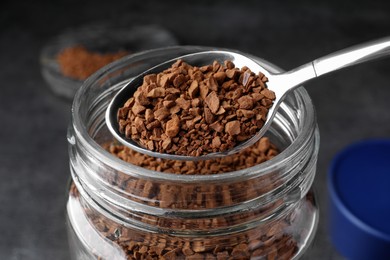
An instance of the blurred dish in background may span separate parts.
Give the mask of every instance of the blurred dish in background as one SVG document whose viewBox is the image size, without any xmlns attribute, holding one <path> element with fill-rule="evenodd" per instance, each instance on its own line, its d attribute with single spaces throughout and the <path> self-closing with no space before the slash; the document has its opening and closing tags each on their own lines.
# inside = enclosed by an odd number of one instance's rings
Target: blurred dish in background
<svg viewBox="0 0 390 260">
<path fill-rule="evenodd" d="M 146 25 L 129 27 L 100 24 L 84 26 L 77 29 L 69 29 L 64 32 L 53 39 L 43 48 L 40 55 L 41 71 L 42 75 L 54 93 L 72 100 L 75 93 L 81 85 L 83 81 L 99 69 L 108 64 L 127 55 L 145 50 L 169 46 L 178 45 L 177 41 L 173 35 L 168 31 L 160 26 L 152 25 Z"/>
</svg>

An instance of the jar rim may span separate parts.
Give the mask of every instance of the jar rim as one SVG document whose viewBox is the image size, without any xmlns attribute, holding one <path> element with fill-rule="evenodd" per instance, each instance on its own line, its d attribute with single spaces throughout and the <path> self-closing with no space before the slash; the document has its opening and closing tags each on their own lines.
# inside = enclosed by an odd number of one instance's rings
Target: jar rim
<svg viewBox="0 0 390 260">
<path fill-rule="evenodd" d="M 89 87 L 123 64 L 135 62 L 142 59 L 145 55 L 151 55 L 168 50 L 179 50 L 191 52 L 205 50 L 216 49 L 220 50 L 224 48 L 219 48 L 199 46 L 187 46 L 172 46 L 148 50 L 128 55 L 102 68 L 89 77 L 82 85 L 76 93 L 73 101 L 71 113 L 74 132 L 77 136 L 77 142 L 81 142 L 88 152 L 96 159 L 127 175 L 157 181 L 168 181 L 189 183 L 216 182 L 231 182 L 237 180 L 241 181 L 256 176 L 260 176 L 277 170 L 294 157 L 308 140 L 307 136 L 309 131 L 314 131 L 316 123 L 314 107 L 308 94 L 305 89 L 300 87 L 294 90 L 294 93 L 300 97 L 305 105 L 305 114 L 304 131 L 298 132 L 295 140 L 276 156 L 269 160 L 257 165 L 244 169 L 222 173 L 205 175 L 183 175 L 150 170 L 124 161 L 112 155 L 96 142 L 90 134 L 81 117 L 80 113 L 83 103 L 84 95 Z M 261 61 L 261 65 L 270 71 L 276 73 L 282 73 L 284 70 L 273 64 L 261 58 L 244 53 L 242 53 L 256 59 L 256 61 Z"/>
</svg>

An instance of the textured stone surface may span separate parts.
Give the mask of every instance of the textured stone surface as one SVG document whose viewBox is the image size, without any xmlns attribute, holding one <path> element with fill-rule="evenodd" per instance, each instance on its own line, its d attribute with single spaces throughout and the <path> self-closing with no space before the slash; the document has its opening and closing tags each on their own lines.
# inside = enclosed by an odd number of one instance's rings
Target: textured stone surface
<svg viewBox="0 0 390 260">
<path fill-rule="evenodd" d="M 169 29 L 178 39 L 181 44 L 226 47 L 242 50 L 264 58 L 285 69 L 289 69 L 335 50 L 367 40 L 384 36 L 390 32 L 390 2 L 385 0 L 371 1 L 295 1 L 296 5 L 282 1 L 213 1 L 207 4 L 178 1 L 32 1 L 28 2 L 2 1 L 0 11 L 0 139 L 0 259 L 69 259 L 65 226 L 65 188 L 69 178 L 66 131 L 70 116 L 70 102 L 53 95 L 41 77 L 39 63 L 39 51 L 50 38 L 70 27 L 77 27 L 89 23 L 109 20 L 129 24 L 157 23 Z M 315 187 L 318 195 L 321 212 L 319 227 L 315 241 L 305 259 L 341 259 L 329 242 L 326 228 L 326 175 L 330 161 L 336 152 L 349 143 L 366 138 L 383 137 L 390 138 L 390 105 L 388 101 L 390 90 L 389 59 L 384 59 L 330 75 L 306 85 L 316 107 L 321 136 L 321 145 Z"/>
</svg>

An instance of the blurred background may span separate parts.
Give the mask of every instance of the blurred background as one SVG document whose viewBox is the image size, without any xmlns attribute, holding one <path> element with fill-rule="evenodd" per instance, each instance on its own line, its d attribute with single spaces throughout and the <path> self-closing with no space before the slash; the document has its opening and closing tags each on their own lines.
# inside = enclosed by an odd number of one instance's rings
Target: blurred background
<svg viewBox="0 0 390 260">
<path fill-rule="evenodd" d="M 70 175 L 68 163 L 66 132 L 70 117 L 71 100 L 58 95 L 51 90 L 41 74 L 40 54 L 47 43 L 64 31 L 96 23 L 110 23 L 128 26 L 141 25 L 159 25 L 170 33 L 180 45 L 199 45 L 230 48 L 250 53 L 269 61 L 287 70 L 321 56 L 354 44 L 390 35 L 390 2 L 386 0 L 361 1 L 357 0 L 243 1 L 115 1 L 63 1 L 4 1 L 0 3 L 0 192 L 0 259 L 69 259 L 65 227 L 66 186 Z M 321 143 L 315 187 L 321 212 L 319 227 L 312 247 L 305 258 L 310 259 L 342 259 L 330 243 L 327 232 L 327 205 L 326 176 L 330 161 L 341 148 L 355 141 L 370 138 L 390 138 L 390 59 L 384 59 L 337 72 L 305 85 L 316 108 L 321 137 Z"/>
</svg>

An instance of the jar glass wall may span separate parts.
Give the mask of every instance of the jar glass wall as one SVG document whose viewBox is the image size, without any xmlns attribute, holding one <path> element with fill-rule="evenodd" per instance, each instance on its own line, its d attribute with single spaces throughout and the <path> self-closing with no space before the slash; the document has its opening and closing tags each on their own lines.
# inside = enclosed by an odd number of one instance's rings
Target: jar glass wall
<svg viewBox="0 0 390 260">
<path fill-rule="evenodd" d="M 110 153 L 115 143 L 105 124 L 104 118 L 107 105 L 118 90 L 134 76 L 147 69 L 164 61 L 186 54 L 213 48 L 188 46 L 167 48 L 148 51 L 126 57 L 100 70 L 85 82 L 75 97 L 72 109 L 72 121 L 68 130 L 70 166 L 73 181 L 69 191 L 67 210 L 69 241 L 73 259 L 286 259 L 299 258 L 309 245 L 314 235 L 318 219 L 318 212 L 311 186 L 315 175 L 319 141 L 319 137 L 313 105 L 306 91 L 301 87 L 289 94 L 279 109 L 267 137 L 280 153 L 254 166 L 234 171 L 227 169 L 223 173 L 207 175 L 196 174 L 186 175 L 168 173 L 149 169 L 131 164 Z M 257 57 L 252 57 L 270 71 L 279 72 L 279 68 Z"/>
</svg>

